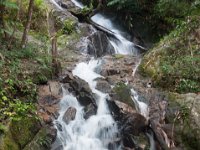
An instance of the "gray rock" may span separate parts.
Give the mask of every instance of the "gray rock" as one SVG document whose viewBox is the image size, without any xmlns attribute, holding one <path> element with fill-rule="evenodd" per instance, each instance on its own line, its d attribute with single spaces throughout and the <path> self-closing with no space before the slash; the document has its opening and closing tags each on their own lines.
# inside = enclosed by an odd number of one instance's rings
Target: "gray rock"
<svg viewBox="0 0 200 150">
<path fill-rule="evenodd" d="M 140 134 L 140 133 L 145 131 L 148 126 L 148 122 L 146 118 L 140 114 L 136 113 L 132 113 L 127 115 L 123 118 L 123 119 L 122 133 L 125 135 L 136 135 L 136 136 Z"/>
<path fill-rule="evenodd" d="M 111 92 L 111 88 L 109 84 L 105 79 L 100 78 L 95 81 L 97 81 L 96 88 L 98 90 L 104 93 L 110 93 Z"/>
<path fill-rule="evenodd" d="M 94 108 L 94 105 L 91 104 L 87 105 L 84 109 L 85 113 L 84 116 L 85 119 L 88 119 L 90 116 L 95 115 L 97 110 L 95 106 Z"/>
<path fill-rule="evenodd" d="M 113 54 L 114 52 L 114 48 L 109 41 L 109 40 L 105 33 L 101 32 L 102 31 L 98 31 L 94 33 L 88 37 L 88 39 L 89 41 L 87 50 L 88 54 L 93 55 L 96 57 L 100 57 L 105 55 L 108 54 Z"/>
<path fill-rule="evenodd" d="M 66 77 L 65 77 L 60 81 L 63 83 L 68 83 L 70 86 L 72 91 L 81 105 L 86 106 L 90 104 L 93 104 L 96 108 L 95 94 L 93 93 L 92 92 L 88 84 L 88 83 L 76 76 L 74 77 L 69 74 L 67 74 Z"/>
<path fill-rule="evenodd" d="M 67 124 L 71 121 L 75 119 L 76 113 L 76 109 L 73 107 L 69 107 L 65 113 L 63 117 L 63 121 Z"/>
</svg>

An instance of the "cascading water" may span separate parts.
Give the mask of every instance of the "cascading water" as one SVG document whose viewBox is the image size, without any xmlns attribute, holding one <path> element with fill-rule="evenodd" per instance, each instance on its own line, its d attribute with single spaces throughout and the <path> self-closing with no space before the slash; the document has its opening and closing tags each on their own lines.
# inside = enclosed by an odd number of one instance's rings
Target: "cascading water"
<svg viewBox="0 0 200 150">
<path fill-rule="evenodd" d="M 121 149 L 121 144 L 114 144 L 118 137 L 118 128 L 116 123 L 112 117 L 110 113 L 109 109 L 107 105 L 106 99 L 109 95 L 107 93 L 103 93 L 96 89 L 95 90 L 96 84 L 95 78 L 104 78 L 95 72 L 96 69 L 101 66 L 101 60 L 97 60 L 91 59 L 88 63 L 84 62 L 79 63 L 72 72 L 74 76 L 77 76 L 82 79 L 86 81 L 89 85 L 93 93 L 96 94 L 97 99 L 96 100 L 97 106 L 98 106 L 96 115 L 93 115 L 87 119 L 84 119 L 84 110 L 75 97 L 71 94 L 63 89 L 63 97 L 60 103 L 60 107 L 59 116 L 54 122 L 56 126 L 57 130 L 57 142 L 61 145 L 63 150 L 106 150 L 110 149 L 115 150 Z M 119 54 L 137 54 L 137 51 L 134 47 L 134 43 L 128 41 L 124 35 L 124 32 L 120 31 L 112 22 L 109 18 L 106 17 L 101 14 L 97 14 L 91 18 L 94 22 L 113 32 L 116 38 L 110 38 L 111 43 L 115 49 L 115 52 Z M 148 118 L 148 108 L 146 104 L 138 100 L 138 96 L 136 92 L 132 89 L 132 98 L 140 113 L 144 116 Z M 63 119 L 65 112 L 71 107 L 76 108 L 76 114 L 74 119 L 67 124 Z M 85 7 L 79 1 L 73 0 L 72 1 L 75 5 L 81 8 Z M 62 9 L 54 0 L 50 0 L 60 9 Z M 153 137 L 149 134 L 150 140 Z M 133 73 L 133 77 L 134 76 L 136 69 Z M 109 146 L 112 142 L 112 147 Z"/>
<path fill-rule="evenodd" d="M 85 7 L 84 6 L 82 3 L 75 0 L 71 0 L 77 7 L 81 8 Z"/>
<path fill-rule="evenodd" d="M 98 13 L 92 17 L 91 20 L 96 23 L 107 29 L 111 31 L 115 37 L 110 37 L 110 42 L 114 48 L 115 49 L 115 53 L 119 54 L 128 55 L 137 55 L 137 50 L 134 46 L 134 43 L 131 42 L 124 36 L 126 33 L 119 29 L 112 23 L 111 18 L 108 17 L 102 14 Z M 81 8 L 85 7 L 84 6 L 81 2 L 76 0 L 72 0 L 72 1 L 77 7 Z"/>
<path fill-rule="evenodd" d="M 108 95 L 99 91 L 95 89 L 96 83 L 95 79 L 101 76 L 93 71 L 102 63 L 97 60 L 90 60 L 89 63 L 84 63 L 86 62 L 79 63 L 73 71 L 73 75 L 75 75 L 86 81 L 89 85 L 93 93 L 97 95 L 98 99 L 97 100 L 98 109 L 97 110 L 97 114 L 90 117 L 89 119 L 85 120 L 83 116 L 84 115 L 84 111 L 82 106 L 80 106 L 76 98 L 70 94 L 64 94 L 63 98 L 60 103 L 60 108 L 59 115 L 58 119 L 53 123 L 57 124 L 58 135 L 57 135 L 59 142 L 62 146 L 64 150 L 107 150 L 109 146 L 117 137 L 118 133 L 118 129 L 116 124 L 111 115 L 107 106 L 106 99 Z M 74 120 L 69 122 L 67 125 L 63 120 L 64 115 L 66 111 L 70 107 L 76 108 L 76 115 Z M 115 150 L 120 149 L 120 145 L 113 144 L 111 149 Z M 60 125 L 63 127 L 60 130 Z"/>
<path fill-rule="evenodd" d="M 98 24 L 113 32 L 113 33 L 115 36 L 115 38 L 111 37 L 110 40 L 110 42 L 113 46 L 115 50 L 115 53 L 120 54 L 126 55 L 130 54 L 133 55 L 131 54 L 137 55 L 137 49 L 134 48 L 134 43 L 133 43 L 129 41 L 123 36 L 125 33 L 121 31 L 112 23 L 111 19 L 99 13 L 95 15 L 91 18 L 92 20 L 93 21 Z"/>
</svg>

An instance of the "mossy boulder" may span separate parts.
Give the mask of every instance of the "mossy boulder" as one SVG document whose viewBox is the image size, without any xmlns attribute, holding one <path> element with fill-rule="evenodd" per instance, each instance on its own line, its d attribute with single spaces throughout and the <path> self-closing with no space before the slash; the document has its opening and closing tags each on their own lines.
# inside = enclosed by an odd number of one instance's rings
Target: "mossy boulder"
<svg viewBox="0 0 200 150">
<path fill-rule="evenodd" d="M 199 69 L 200 63 L 200 50 L 199 52 L 200 46 L 200 17 L 189 17 L 188 20 L 183 23 L 180 27 L 173 31 L 168 35 L 163 38 L 156 46 L 145 55 L 143 59 L 139 68 L 140 73 L 151 78 L 154 82 L 156 86 L 159 86 L 172 91 L 176 91 L 180 93 L 195 92 L 200 92 L 200 67 Z"/>
<path fill-rule="evenodd" d="M 45 127 L 42 127 L 38 133 L 36 135 L 32 141 L 28 144 L 26 146 L 24 149 L 25 150 L 45 150 L 50 149 L 51 145 L 54 141 L 56 137 L 56 129 L 53 128 L 48 126 L 43 126 Z"/>
<path fill-rule="evenodd" d="M 121 82 L 120 82 L 116 84 L 112 90 L 111 94 L 110 95 L 113 100 L 117 100 L 122 102 L 130 106 L 134 109 L 135 109 L 135 106 L 133 101 L 131 97 L 131 92 L 130 87 L 128 87 L 125 83 Z"/>
<path fill-rule="evenodd" d="M 10 131 L 13 138 L 15 142 L 19 145 L 20 149 L 23 149 L 34 137 L 41 127 L 40 123 L 38 119 L 34 117 L 28 117 L 18 120 L 12 120 L 10 124 Z"/>
<path fill-rule="evenodd" d="M 0 134 L 0 150 L 19 150 L 19 146 L 18 145 L 12 137 L 12 135 L 10 131 L 10 130 L 7 129 L 3 134 Z"/>
</svg>

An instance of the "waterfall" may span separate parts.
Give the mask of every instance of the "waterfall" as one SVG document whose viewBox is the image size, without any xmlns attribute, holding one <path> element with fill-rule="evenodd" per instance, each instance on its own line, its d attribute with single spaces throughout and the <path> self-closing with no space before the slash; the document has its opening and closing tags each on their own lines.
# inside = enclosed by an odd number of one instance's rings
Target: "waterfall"
<svg viewBox="0 0 200 150">
<path fill-rule="evenodd" d="M 91 19 L 92 21 L 96 23 L 113 32 L 115 36 L 114 38 L 109 36 L 110 42 L 114 48 L 116 54 L 131 55 L 137 55 L 137 50 L 134 46 L 134 43 L 130 41 L 123 35 L 127 34 L 121 30 L 114 25 L 111 20 L 112 19 L 100 13 L 96 13 Z M 77 7 L 82 8 L 84 7 L 82 3 L 81 2 L 76 0 L 72 0 L 72 1 Z"/>
<path fill-rule="evenodd" d="M 98 13 L 91 18 L 92 20 L 93 21 L 98 24 L 113 32 L 116 38 L 110 37 L 110 42 L 114 48 L 115 49 L 115 53 L 118 54 L 129 55 L 127 54 L 133 55 L 137 55 L 137 49 L 134 48 L 134 43 L 131 42 L 124 36 L 125 34 L 126 33 L 116 27 L 113 23 L 110 18 L 102 14 Z"/>
<path fill-rule="evenodd" d="M 114 120 L 107 105 L 106 99 L 108 98 L 108 93 L 104 93 L 96 89 L 96 83 L 95 79 L 104 77 L 94 71 L 101 67 L 102 59 L 96 60 L 92 58 L 89 62 L 84 62 L 78 63 L 72 72 L 73 76 L 77 76 L 87 82 L 89 86 L 92 91 L 96 96 L 97 111 L 96 115 L 92 115 L 87 119 L 84 118 L 84 108 L 79 103 L 77 99 L 70 93 L 63 88 L 63 97 L 60 103 L 59 117 L 54 121 L 55 126 L 57 130 L 57 141 L 58 145 L 61 145 L 63 150 L 106 150 L 110 149 L 115 150 L 120 150 L 122 149 L 120 144 L 114 144 L 117 138 L 119 133 L 117 124 Z M 132 55 L 137 55 L 137 49 L 134 48 L 134 43 L 133 43 L 127 39 L 125 33 L 121 29 L 114 25 L 110 18 L 102 14 L 98 13 L 91 18 L 94 22 L 100 25 L 113 32 L 116 38 L 109 37 L 111 43 L 115 50 L 115 54 Z M 148 108 L 146 104 L 139 101 L 138 97 L 137 92 L 131 89 L 132 97 L 133 101 L 137 107 L 138 112 L 147 118 L 148 118 Z M 65 113 L 70 107 L 76 108 L 76 114 L 74 119 L 67 124 L 63 119 Z M 81 8 L 84 7 L 82 3 L 75 0 L 71 0 L 75 5 Z M 51 0 L 59 9 L 61 7 L 53 0 Z M 139 63 L 133 71 L 133 77 L 139 64 Z M 150 133 L 149 135 L 151 143 L 153 139 Z M 112 148 L 109 148 L 110 144 L 112 144 Z M 55 150 L 57 147 L 51 149 Z"/>
</svg>

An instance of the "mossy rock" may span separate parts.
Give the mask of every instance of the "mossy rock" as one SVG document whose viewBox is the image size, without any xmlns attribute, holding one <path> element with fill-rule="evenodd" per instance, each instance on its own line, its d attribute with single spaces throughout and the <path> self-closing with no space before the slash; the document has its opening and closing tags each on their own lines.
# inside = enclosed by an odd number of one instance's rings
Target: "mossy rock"
<svg viewBox="0 0 200 150">
<path fill-rule="evenodd" d="M 9 130 L 7 131 L 3 134 L 0 135 L 0 150 L 19 150 L 19 147 L 17 143 L 13 140 L 11 132 Z"/>
<path fill-rule="evenodd" d="M 131 92 L 130 88 L 124 83 L 121 82 L 117 83 L 113 89 L 114 95 L 114 100 L 118 100 L 124 103 L 129 105 L 130 106 L 135 109 L 135 106 L 133 101 L 131 97 Z"/>
<path fill-rule="evenodd" d="M 24 148 L 34 137 L 41 127 L 40 123 L 38 119 L 33 117 L 28 117 L 18 120 L 12 120 L 10 124 L 10 127 L 9 127 L 13 138 L 18 145 L 19 145 L 20 149 Z"/>
<path fill-rule="evenodd" d="M 28 143 L 24 149 L 25 150 L 45 150 L 50 149 L 51 145 L 54 141 L 56 136 L 56 130 L 55 130 L 48 126 L 45 126 L 40 129 L 40 130 L 31 142 L 29 144 Z"/>
</svg>

